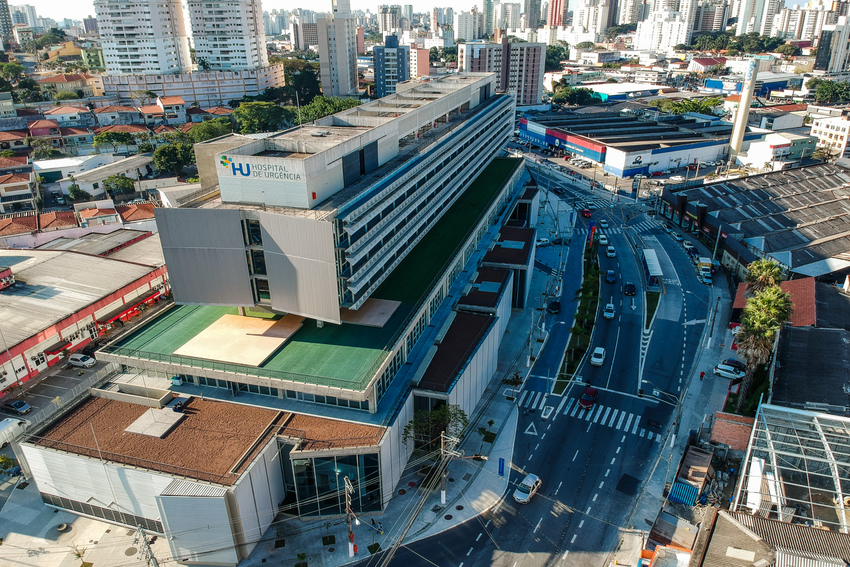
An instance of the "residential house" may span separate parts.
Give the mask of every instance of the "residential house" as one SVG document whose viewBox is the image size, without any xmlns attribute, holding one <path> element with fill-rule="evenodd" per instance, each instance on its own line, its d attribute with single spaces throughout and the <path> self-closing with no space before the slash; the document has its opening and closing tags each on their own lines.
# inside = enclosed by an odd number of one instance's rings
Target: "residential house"
<svg viewBox="0 0 850 567">
<path fill-rule="evenodd" d="M 52 120 L 56 120 L 60 126 L 83 126 L 87 127 L 95 125 L 95 119 L 92 111 L 87 108 L 63 105 L 43 111 L 43 116 L 47 119 Z"/>
<path fill-rule="evenodd" d="M 205 109 L 198 107 L 189 107 L 186 111 L 188 121 L 192 123 L 198 123 L 222 117 L 229 117 L 232 115 L 233 109 L 222 107 L 217 107 Z"/>
<path fill-rule="evenodd" d="M 124 125 L 131 124 L 143 124 L 142 116 L 138 109 L 128 106 L 107 106 L 94 109 L 93 112 L 98 126 L 106 126 L 118 124 Z"/>
<path fill-rule="evenodd" d="M 75 184 L 81 189 L 93 196 L 104 195 L 103 181 L 113 175 L 120 175 L 137 180 L 156 171 L 150 153 L 135 155 L 92 169 L 59 180 L 60 188 L 67 195 L 70 185 Z"/>
<path fill-rule="evenodd" d="M 0 92 L 0 119 L 9 118 L 16 118 L 17 114 L 14 107 L 14 103 L 10 92 Z"/>
<path fill-rule="evenodd" d="M 114 124 L 112 125 L 93 128 L 94 136 L 107 132 L 112 132 L 127 133 L 133 136 L 138 142 L 138 138 L 150 133 L 150 131 L 146 126 L 139 124 Z M 130 154 L 138 151 L 138 144 L 132 144 L 130 145 L 119 145 L 111 149 L 117 154 Z M 101 151 L 109 151 L 109 146 L 105 147 L 101 147 Z"/>
<path fill-rule="evenodd" d="M 721 58 L 695 58 L 690 61 L 687 69 L 689 72 L 704 73 L 714 66 L 720 65 L 724 66 L 724 70 L 725 72 L 726 58 L 719 57 Z"/>
<path fill-rule="evenodd" d="M 182 97 L 175 96 L 158 97 L 155 105 L 144 106 L 139 108 L 140 112 L 142 113 L 145 124 L 151 125 L 166 124 L 182 124 L 187 122 L 186 106 Z"/>
<path fill-rule="evenodd" d="M 38 214 L 38 220 L 39 230 L 43 232 L 68 229 L 69 228 L 76 228 L 78 225 L 76 215 L 73 211 L 53 211 L 53 212 Z"/>
<path fill-rule="evenodd" d="M 0 218 L 0 237 L 28 234 L 38 231 L 38 217 L 35 212 L 30 211 L 23 213 L 18 213 Z"/>
<path fill-rule="evenodd" d="M 80 226 L 84 228 L 95 226 L 100 226 L 112 224 L 121 224 L 121 218 L 117 211 L 113 208 L 109 208 L 101 209 L 94 207 L 80 210 L 78 214 L 79 218 Z"/>
<path fill-rule="evenodd" d="M 86 74 L 60 74 L 53 76 L 38 80 L 38 83 L 42 90 L 52 91 L 53 93 L 68 92 L 75 94 L 81 98 L 94 96 L 94 91 L 90 76 Z"/>
<path fill-rule="evenodd" d="M 845 155 L 850 137 L 850 121 L 847 116 L 838 116 L 834 117 L 815 119 L 812 124 L 811 134 L 818 138 L 818 148 L 821 149 L 831 157 L 841 157 Z"/>
<path fill-rule="evenodd" d="M 0 158 L 0 213 L 7 213 L 16 211 L 22 208 L 35 208 L 36 190 L 36 178 L 31 164 L 27 156 Z"/>
<path fill-rule="evenodd" d="M 148 221 L 155 217 L 153 203 L 137 203 L 139 204 L 119 205 L 115 207 L 124 224 L 128 223 Z"/>
<path fill-rule="evenodd" d="M 57 120 L 41 119 L 29 123 L 29 136 L 33 139 L 50 141 L 54 148 L 59 149 L 63 147 L 60 127 Z"/>
<path fill-rule="evenodd" d="M 30 150 L 27 141 L 28 134 L 26 131 L 14 130 L 9 131 L 0 131 L 0 150 L 11 150 L 24 152 Z"/>
<path fill-rule="evenodd" d="M 60 130 L 62 138 L 63 146 L 66 150 L 73 154 L 77 155 L 86 154 L 94 152 L 93 139 L 94 141 L 94 135 L 90 129 L 85 127 L 61 127 Z"/>
</svg>

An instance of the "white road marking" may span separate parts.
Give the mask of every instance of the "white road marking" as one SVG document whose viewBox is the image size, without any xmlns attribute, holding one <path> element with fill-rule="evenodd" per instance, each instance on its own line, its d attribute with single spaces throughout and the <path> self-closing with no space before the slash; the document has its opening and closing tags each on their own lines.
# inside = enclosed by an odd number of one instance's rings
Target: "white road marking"
<svg viewBox="0 0 850 567">
<path fill-rule="evenodd" d="M 576 404 L 570 413 L 570 417 L 576 416 L 575 415 L 579 409 L 579 405 L 577 404 Z"/>
<path fill-rule="evenodd" d="M 606 479 L 609 475 L 610 471 L 610 469 L 607 469 L 605 475 Z"/>
<path fill-rule="evenodd" d="M 619 454 L 621 447 L 617 447 L 616 452 L 616 454 Z"/>
<path fill-rule="evenodd" d="M 602 421 L 603 421 L 603 424 L 607 419 L 609 414 L 612 408 L 607 408 L 605 412 L 605 414 Z"/>
<path fill-rule="evenodd" d="M 590 511 L 591 511 L 592 507 L 588 507 L 585 513 L 585 515 L 589 515 Z"/>
<path fill-rule="evenodd" d="M 619 420 L 617 424 L 616 429 L 620 429 L 626 416 L 626 411 L 622 412 Z"/>
<path fill-rule="evenodd" d="M 589 423 L 588 427 L 586 431 L 587 432 L 589 432 L 593 424 L 594 423 Z"/>
<path fill-rule="evenodd" d="M 556 411 L 555 412 L 555 416 L 553 416 L 553 421 L 557 414 L 560 414 L 562 408 L 569 398 L 563 397 Z"/>
<path fill-rule="evenodd" d="M 647 437 L 647 439 L 652 440 L 653 436 L 653 432 L 648 432 Z"/>
<path fill-rule="evenodd" d="M 626 436 L 624 435 L 621 440 L 621 444 L 622 443 L 626 440 Z M 626 427 L 626 432 L 628 429 L 628 427 Z"/>
<path fill-rule="evenodd" d="M 488 520 L 485 525 L 484 527 L 486 528 L 490 526 L 491 520 Z"/>
<path fill-rule="evenodd" d="M 572 460 L 574 462 L 576 459 L 579 452 L 579 450 L 576 450 L 576 452 Z"/>
<path fill-rule="evenodd" d="M 528 393 L 528 391 L 524 390 L 522 393 L 522 394 L 518 403 L 519 406 L 522 406 L 523 402 L 525 399 Z"/>
<path fill-rule="evenodd" d="M 619 412 L 620 411 L 615 409 L 611 419 L 609 423 L 608 424 L 609 427 L 613 426 L 613 424 Z"/>
<path fill-rule="evenodd" d="M 599 487 L 597 488 L 602 489 L 604 485 L 604 481 L 601 481 Z"/>
<path fill-rule="evenodd" d="M 595 416 L 593 420 L 593 423 L 597 423 L 601 414 L 602 414 L 602 409 L 604 409 L 600 406 L 598 410 L 596 411 Z M 604 420 L 602 422 L 604 425 Z"/>
<path fill-rule="evenodd" d="M 558 495 L 557 494 L 562 484 L 562 482 L 559 482 L 558 487 L 557 487 L 555 492 L 554 495 Z"/>
<path fill-rule="evenodd" d="M 541 518 L 538 522 L 533 531 L 533 533 L 537 533 L 536 532 L 539 528 L 542 522 L 542 516 Z"/>
<path fill-rule="evenodd" d="M 641 428 L 640 431 L 639 435 L 640 437 L 644 437 L 646 432 L 645 429 Z"/>
<path fill-rule="evenodd" d="M 563 415 L 567 415 L 575 399 L 573 398 L 569 400 L 563 412 Z"/>
<path fill-rule="evenodd" d="M 634 434 L 636 433 L 638 429 L 638 425 L 640 420 L 641 419 L 637 418 L 634 423 L 633 429 L 632 429 L 631 433 Z"/>
<path fill-rule="evenodd" d="M 583 527 L 584 521 L 585 520 L 581 520 L 579 525 L 579 529 Z"/>
<path fill-rule="evenodd" d="M 541 436 L 541 440 L 543 440 L 545 437 L 546 433 L 545 433 Z"/>
<path fill-rule="evenodd" d="M 570 542 L 571 544 L 574 543 L 575 540 L 577 536 L 577 534 L 574 534 L 571 539 Z"/>
<path fill-rule="evenodd" d="M 472 546 L 466 555 L 469 556 L 470 556 L 474 548 Z"/>
<path fill-rule="evenodd" d="M 613 465 L 615 462 L 616 460 L 616 456 L 614 459 L 613 457 L 610 464 Z"/>
<path fill-rule="evenodd" d="M 482 533 L 479 533 L 478 536 L 477 536 L 475 541 L 478 542 L 480 539 L 482 535 Z"/>
<path fill-rule="evenodd" d="M 563 555 L 562 558 L 564 560 L 565 560 L 569 552 L 569 550 L 566 550 Z M 516 567 L 516 563 L 515 563 L 513 567 Z"/>
<path fill-rule="evenodd" d="M 536 451 L 539 447 L 539 444 L 536 445 L 534 450 Z"/>
<path fill-rule="evenodd" d="M 597 500 L 598 494 L 597 492 L 593 497 L 592 500 L 594 503 Z"/>
</svg>

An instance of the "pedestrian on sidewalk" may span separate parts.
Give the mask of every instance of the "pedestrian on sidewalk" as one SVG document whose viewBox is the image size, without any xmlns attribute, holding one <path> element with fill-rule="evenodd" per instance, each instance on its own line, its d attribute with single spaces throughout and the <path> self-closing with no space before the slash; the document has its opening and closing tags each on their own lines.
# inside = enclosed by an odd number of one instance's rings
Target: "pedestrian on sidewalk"
<svg viewBox="0 0 850 567">
<path fill-rule="evenodd" d="M 703 371 L 701 371 L 700 374 L 700 381 L 704 381 L 703 380 L 705 376 L 705 372 Z"/>
</svg>

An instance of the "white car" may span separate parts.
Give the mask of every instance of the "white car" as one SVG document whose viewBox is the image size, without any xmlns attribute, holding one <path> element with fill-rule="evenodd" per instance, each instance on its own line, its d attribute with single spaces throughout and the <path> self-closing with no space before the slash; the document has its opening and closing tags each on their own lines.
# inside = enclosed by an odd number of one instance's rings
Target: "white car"
<svg viewBox="0 0 850 567">
<path fill-rule="evenodd" d="M 714 375 L 719 377 L 723 377 L 731 380 L 734 379 L 739 379 L 745 377 L 745 372 L 742 371 L 730 365 L 724 364 L 721 363 L 714 367 Z"/>
<path fill-rule="evenodd" d="M 604 309 L 603 314 L 604 319 L 609 320 L 613 319 L 615 315 L 615 309 L 613 304 L 610 303 L 606 305 Z"/>
<path fill-rule="evenodd" d="M 528 474 L 517 486 L 513 494 L 514 500 L 523 504 L 528 503 L 533 496 L 539 489 L 542 484 L 540 478 L 533 474 Z"/>
<path fill-rule="evenodd" d="M 669 178 L 669 181 L 675 183 L 684 182 L 686 178 L 680 175 L 676 175 Z"/>
<path fill-rule="evenodd" d="M 608 246 L 606 254 L 607 257 L 611 258 L 615 258 L 616 256 L 616 251 L 614 246 Z"/>
<path fill-rule="evenodd" d="M 86 368 L 90 368 L 96 364 L 96 360 L 89 356 L 82 354 L 72 354 L 69 358 L 69 363 L 73 366 Z"/>
<path fill-rule="evenodd" d="M 600 229 L 601 228 L 608 228 L 609 226 L 608 220 L 602 219 L 599 222 Z"/>
<path fill-rule="evenodd" d="M 591 357 L 590 364 L 593 366 L 602 366 L 604 362 L 605 358 L 606 350 L 602 347 L 597 347 L 593 352 Z"/>
<path fill-rule="evenodd" d="M 606 235 L 604 234 L 599 234 L 598 239 L 598 241 L 599 245 L 603 246 L 607 246 L 608 244 L 608 240 Z"/>
<path fill-rule="evenodd" d="M 550 242 L 548 238 L 541 238 L 536 241 L 537 248 L 538 247 L 542 247 L 547 246 L 551 243 Z"/>
<path fill-rule="evenodd" d="M 634 176 L 634 179 L 647 179 L 649 176 L 645 174 L 638 174 Z"/>
</svg>

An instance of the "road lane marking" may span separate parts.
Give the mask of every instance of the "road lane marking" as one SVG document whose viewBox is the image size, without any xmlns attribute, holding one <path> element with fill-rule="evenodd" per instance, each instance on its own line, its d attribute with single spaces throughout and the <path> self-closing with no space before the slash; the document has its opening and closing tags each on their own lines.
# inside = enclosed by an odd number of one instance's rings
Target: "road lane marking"
<svg viewBox="0 0 850 567">
<path fill-rule="evenodd" d="M 572 544 L 574 543 L 577 537 L 577 534 L 574 534 L 571 539 L 570 542 Z"/>
<path fill-rule="evenodd" d="M 616 452 L 616 454 L 619 454 L 621 447 L 617 447 Z"/>
<path fill-rule="evenodd" d="M 633 429 L 632 429 L 631 433 L 634 434 L 636 433 L 638 429 L 638 425 L 640 420 L 641 419 L 637 418 L 634 423 Z"/>
<path fill-rule="evenodd" d="M 579 406 L 577 403 L 573 408 L 570 414 L 570 417 L 574 417 L 577 412 L 579 408 Z"/>
<path fill-rule="evenodd" d="M 602 409 L 604 409 L 600 406 L 596 412 L 593 421 L 593 423 L 597 423 L 601 414 L 602 414 Z M 604 425 L 604 420 L 602 422 Z"/>
<path fill-rule="evenodd" d="M 563 415 L 567 415 L 572 405 L 575 400 L 574 398 L 571 398 L 567 404 L 566 407 L 563 412 Z"/>
<path fill-rule="evenodd" d="M 578 527 L 579 529 L 583 527 L 584 521 L 585 520 L 581 520 L 579 525 Z"/>
<path fill-rule="evenodd" d="M 610 471 L 610 469 L 607 469 L 605 475 L 606 479 L 609 475 Z"/>
<path fill-rule="evenodd" d="M 538 522 L 533 531 L 533 533 L 537 533 L 536 532 L 539 528 L 542 522 L 542 516 L 541 518 Z"/>
<path fill-rule="evenodd" d="M 586 431 L 587 432 L 591 431 L 590 430 L 593 425 L 593 423 L 589 423 L 588 427 Z"/>
<path fill-rule="evenodd" d="M 546 433 L 545 433 L 541 436 L 541 440 L 543 440 L 545 437 Z"/>
<path fill-rule="evenodd" d="M 589 515 L 592 508 L 593 507 L 588 507 L 585 513 L 585 515 Z"/>
<path fill-rule="evenodd" d="M 522 392 L 522 394 L 518 403 L 519 406 L 522 406 L 523 402 L 525 399 L 528 393 L 527 389 Z"/>
<path fill-rule="evenodd" d="M 641 428 L 640 431 L 639 435 L 640 437 L 644 437 L 646 432 L 644 428 Z"/>
<path fill-rule="evenodd" d="M 601 489 L 602 489 L 604 485 L 604 481 L 600 482 L 600 484 L 598 488 Z"/>
<path fill-rule="evenodd" d="M 534 450 L 536 451 L 539 447 L 539 444 L 536 445 Z"/>
<path fill-rule="evenodd" d="M 614 459 L 613 457 L 610 464 L 613 465 L 615 462 L 616 460 L 616 456 Z"/>
<path fill-rule="evenodd" d="M 548 402 L 548 394 L 544 393 L 541 393 L 542 395 L 540 400 L 538 409 L 542 410 L 544 407 L 547 400 Z"/>
<path fill-rule="evenodd" d="M 478 542 L 480 539 L 482 535 L 482 533 L 479 533 L 478 536 L 477 536 L 475 541 Z"/>
<path fill-rule="evenodd" d="M 576 450 L 575 454 L 572 460 L 574 462 L 576 459 L 578 455 L 579 451 L 580 450 Z"/>
<path fill-rule="evenodd" d="M 647 437 L 648 440 L 652 440 L 653 436 L 653 432 L 648 432 Z"/>
<path fill-rule="evenodd" d="M 562 484 L 562 482 L 559 482 L 558 487 L 557 487 L 555 492 L 554 495 L 558 495 L 557 494 Z"/>
<path fill-rule="evenodd" d="M 603 422 L 604 423 L 607 419 L 610 412 L 612 408 L 607 408 L 605 412 L 605 414 L 602 420 Z"/>
<path fill-rule="evenodd" d="M 567 401 L 569 399 L 565 397 L 563 397 L 556 411 L 555 412 L 555 416 L 553 416 L 553 421 L 557 414 L 560 414 L 562 408 Z"/>
<path fill-rule="evenodd" d="M 472 547 L 471 547 L 466 555 L 469 556 L 470 556 L 474 548 Z"/>
<path fill-rule="evenodd" d="M 485 525 L 484 527 L 486 528 L 490 526 L 491 520 L 488 520 Z"/>
<path fill-rule="evenodd" d="M 598 494 L 597 492 L 593 497 L 592 500 L 594 503 L 597 500 Z"/>
</svg>

